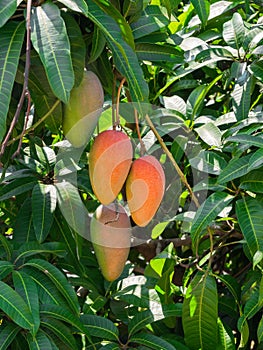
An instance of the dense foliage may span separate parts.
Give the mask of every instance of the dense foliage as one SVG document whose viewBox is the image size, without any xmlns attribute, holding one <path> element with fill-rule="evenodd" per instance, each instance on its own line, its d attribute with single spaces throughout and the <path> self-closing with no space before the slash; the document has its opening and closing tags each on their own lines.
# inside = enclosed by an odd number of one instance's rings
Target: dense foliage
<svg viewBox="0 0 263 350">
<path fill-rule="evenodd" d="M 263 281 L 262 277 L 263 257 L 263 133 L 263 30 L 262 1 L 156 0 L 70 0 L 46 1 L 0 0 L 0 131 L 1 153 L 0 214 L 0 349 L 7 349 L 151 349 L 182 350 L 261 349 L 263 337 Z M 134 228 L 133 246 L 121 278 L 111 283 L 104 281 L 89 238 L 89 220 L 99 203 L 92 190 L 88 175 L 89 151 L 97 132 L 111 127 L 116 105 L 120 115 L 120 124 L 133 142 L 136 158 L 140 151 L 134 111 L 138 113 L 140 132 L 148 154 L 153 154 L 160 160 L 167 176 L 165 197 L 154 220 L 144 229 Z M 63 110 L 72 89 L 81 83 L 84 67 L 96 73 L 102 83 L 105 95 L 104 111 L 99 119 L 99 126 L 83 149 L 72 149 L 66 141 L 62 131 Z M 125 205 L 125 197 L 122 192 L 117 199 Z"/>
</svg>

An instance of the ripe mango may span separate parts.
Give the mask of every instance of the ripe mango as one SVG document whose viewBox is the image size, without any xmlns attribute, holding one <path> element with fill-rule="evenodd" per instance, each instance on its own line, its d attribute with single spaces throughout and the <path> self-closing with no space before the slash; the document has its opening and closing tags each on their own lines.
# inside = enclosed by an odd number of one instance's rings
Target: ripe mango
<svg viewBox="0 0 263 350">
<path fill-rule="evenodd" d="M 89 174 L 92 187 L 95 194 L 98 199 L 102 204 L 107 205 L 113 201 L 121 190 L 126 179 L 132 162 L 133 150 L 131 142 L 128 136 L 124 132 L 115 130 L 106 130 L 99 134 L 96 138 L 90 150 L 89 159 Z"/>
<path fill-rule="evenodd" d="M 92 218 L 90 228 L 91 241 L 92 241 L 97 260 L 104 278 L 109 281 L 113 281 L 121 275 L 129 254 L 131 241 L 131 227 L 128 215 L 124 208 L 119 203 L 112 203 L 107 206 L 101 205 L 97 208 Z"/>
<path fill-rule="evenodd" d="M 96 74 L 91 71 L 84 70 L 83 78 L 79 86 L 72 89 L 70 95 L 69 102 L 65 105 L 62 124 L 64 135 L 73 146 L 78 148 L 85 146 L 91 137 L 97 124 L 99 118 L 101 114 L 104 100 L 104 92 L 100 81 Z"/>
<path fill-rule="evenodd" d="M 165 188 L 165 175 L 162 167 L 158 160 L 153 155 L 146 155 L 135 160 L 132 165 L 126 183 L 126 192 L 127 200 L 133 221 L 139 226 L 145 227 L 155 215 L 162 200 Z"/>
</svg>

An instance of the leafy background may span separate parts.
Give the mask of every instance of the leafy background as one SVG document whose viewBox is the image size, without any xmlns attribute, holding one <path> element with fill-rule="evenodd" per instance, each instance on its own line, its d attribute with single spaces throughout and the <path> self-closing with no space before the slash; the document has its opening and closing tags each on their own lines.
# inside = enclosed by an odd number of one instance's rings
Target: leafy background
<svg viewBox="0 0 263 350">
<path fill-rule="evenodd" d="M 0 251 L 0 349 L 7 349 L 169 349 L 261 349 L 263 334 L 262 304 L 263 210 L 263 182 L 262 177 L 263 157 L 262 118 L 263 41 L 262 1 L 154 0 L 149 3 L 142 0 L 83 0 L 33 1 L 30 12 L 26 1 L 0 0 L 0 122 L 1 158 L 0 213 L 1 220 Z M 106 104 L 115 103 L 116 90 L 124 76 L 126 83 L 121 95 L 121 103 L 134 102 L 138 105 L 143 138 L 151 140 L 147 151 L 161 158 L 165 168 L 170 166 L 169 156 L 182 172 L 177 175 L 182 188 L 173 196 L 179 209 L 157 215 L 149 242 L 133 247 L 122 275 L 116 282 L 108 283 L 102 277 L 90 242 L 79 235 L 70 227 L 61 212 L 60 200 L 74 201 L 74 192 L 70 184 L 62 195 L 56 184 L 56 162 L 58 145 L 64 138 L 61 126 L 64 105 L 68 100 L 71 89 L 80 83 L 84 67 L 94 71 L 103 83 Z M 99 204 L 92 192 L 88 176 L 88 151 L 94 140 L 90 140 L 78 163 L 78 190 L 84 205 L 91 214 Z M 23 131 L 29 95 L 25 95 L 25 103 L 18 103 L 25 90 L 24 84 L 27 67 L 26 33 L 28 17 L 31 26 L 30 68 L 28 80 L 31 107 L 27 129 Z M 133 140 L 137 137 L 134 125 L 124 112 L 121 122 Z M 157 106 L 149 121 L 142 112 L 144 103 Z M 14 117 L 19 117 L 8 141 L 6 136 Z M 151 137 L 153 129 L 161 138 L 162 144 Z M 192 147 L 197 142 L 200 148 Z M 102 129 L 108 127 L 104 121 Z"/>
</svg>

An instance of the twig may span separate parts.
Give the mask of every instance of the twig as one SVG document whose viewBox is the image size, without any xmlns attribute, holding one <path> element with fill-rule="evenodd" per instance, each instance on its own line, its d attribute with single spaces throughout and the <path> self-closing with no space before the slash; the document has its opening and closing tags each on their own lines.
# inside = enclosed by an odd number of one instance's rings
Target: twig
<svg viewBox="0 0 263 350">
<path fill-rule="evenodd" d="M 115 128 L 120 125 L 119 108 L 120 98 L 121 90 L 126 80 L 126 78 L 123 78 L 120 83 L 120 84 L 118 88 L 117 96 L 116 107 L 116 120 L 114 125 L 112 126 Z"/>
<path fill-rule="evenodd" d="M 155 127 L 148 115 L 146 114 L 145 119 L 146 117 L 146 120 L 161 146 L 163 150 L 170 160 L 175 169 L 181 180 L 184 184 L 188 190 L 191 197 L 195 204 L 197 208 L 200 206 L 199 202 L 187 180 L 177 163 L 161 137 Z"/>
<path fill-rule="evenodd" d="M 135 120 L 136 130 L 140 144 L 140 155 L 143 156 L 146 152 L 145 144 L 144 143 L 142 139 L 140 130 L 139 125 L 138 116 L 138 112 L 134 107 L 134 116 Z"/>
<path fill-rule="evenodd" d="M 28 0 L 27 3 L 26 27 L 26 60 L 25 64 L 24 81 L 23 88 L 19 102 L 14 116 L 9 129 L 5 138 L 2 144 L 0 154 L 0 158 L 2 157 L 7 146 L 12 133 L 20 115 L 23 105 L 26 96 L 29 96 L 28 83 L 29 78 L 30 62 L 30 41 L 31 29 L 30 24 L 31 12 L 31 8 L 32 0 Z M 30 102 L 30 97 L 29 97 L 28 102 L 29 104 Z M 18 149 L 15 153 L 19 152 L 19 147 Z"/>
</svg>

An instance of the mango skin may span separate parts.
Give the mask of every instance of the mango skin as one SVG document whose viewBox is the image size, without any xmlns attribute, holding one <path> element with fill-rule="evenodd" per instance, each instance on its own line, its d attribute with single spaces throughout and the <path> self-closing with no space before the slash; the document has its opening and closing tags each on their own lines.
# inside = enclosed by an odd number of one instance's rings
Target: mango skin
<svg viewBox="0 0 263 350">
<path fill-rule="evenodd" d="M 153 156 L 149 155 L 146 155 L 135 160 L 132 165 L 126 183 L 126 192 L 127 200 L 133 221 L 139 226 L 144 227 L 150 222 L 156 213 L 164 196 L 165 186 L 165 175 L 162 167 L 158 160 Z"/>
<path fill-rule="evenodd" d="M 132 144 L 129 138 L 124 132 L 115 130 L 106 130 L 99 134 L 96 138 L 90 150 L 89 159 L 89 174 L 92 187 L 95 195 L 102 204 L 107 205 L 115 199 L 122 188 L 128 175 L 131 164 L 132 164 L 133 150 Z"/>
<path fill-rule="evenodd" d="M 102 274 L 107 281 L 114 281 L 120 276 L 123 270 L 129 254 L 131 242 L 131 227 L 129 217 L 124 208 L 120 204 L 112 203 L 107 206 L 101 205 L 97 208 L 92 218 L 90 228 L 90 233 L 91 239 L 98 263 L 101 269 Z"/>
<path fill-rule="evenodd" d="M 77 148 L 85 146 L 91 137 L 98 122 L 98 120 L 101 114 L 104 101 L 104 92 L 100 81 L 96 74 L 91 71 L 84 70 L 83 79 L 78 87 L 74 87 L 71 91 L 69 101 L 65 106 L 63 115 L 62 126 L 64 135 L 72 145 Z"/>
</svg>

